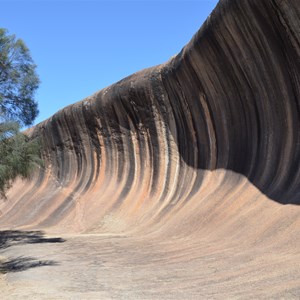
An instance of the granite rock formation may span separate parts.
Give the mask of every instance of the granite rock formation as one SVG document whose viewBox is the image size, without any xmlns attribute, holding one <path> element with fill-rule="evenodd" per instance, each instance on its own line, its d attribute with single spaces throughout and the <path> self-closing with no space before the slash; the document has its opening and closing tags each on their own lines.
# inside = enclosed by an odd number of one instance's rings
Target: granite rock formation
<svg viewBox="0 0 300 300">
<path fill-rule="evenodd" d="M 15 226 L 59 227 L 62 223 L 72 230 L 79 231 L 105 227 L 106 221 L 120 223 L 117 227 L 123 230 L 130 223 L 150 226 L 149 221 L 154 226 L 163 218 L 172 218 L 187 206 L 196 206 L 198 210 L 186 211 L 184 215 L 206 214 L 206 209 L 211 206 L 210 215 L 216 209 L 237 203 L 246 212 L 251 204 L 261 210 L 257 194 L 283 204 L 299 204 L 300 188 L 300 82 L 300 32 L 300 8 L 297 0 L 290 1 L 276 0 L 252 1 L 222 0 L 192 39 L 179 54 L 164 64 L 138 72 L 95 94 L 58 112 L 54 116 L 31 129 L 29 135 L 41 139 L 46 167 L 38 172 L 31 182 L 17 183 L 10 193 L 11 200 L 3 204 L 0 224 Z M 257 190 L 254 197 L 247 193 L 250 187 Z M 217 197 L 223 200 L 216 204 Z"/>
<path fill-rule="evenodd" d="M 75 248 L 83 244 L 94 249 L 86 250 L 87 269 L 77 274 L 90 274 L 100 252 L 111 265 L 116 259 L 116 271 L 106 268 L 99 290 L 107 288 L 108 296 L 121 281 L 127 288 L 127 295 L 144 299 L 167 297 L 173 298 L 223 298 L 242 297 L 299 298 L 300 194 L 300 8 L 298 0 L 221 0 L 215 9 L 192 39 L 179 54 L 164 64 L 138 72 L 77 103 L 70 105 L 28 131 L 28 135 L 41 141 L 46 167 L 38 170 L 29 182 L 17 181 L 9 193 L 9 200 L 0 203 L 0 228 L 5 229 L 31 230 L 36 229 L 59 233 L 85 233 L 83 240 L 73 240 Z M 64 280 L 55 280 L 58 287 L 52 289 L 56 294 L 62 281 L 77 282 L 76 271 L 57 271 L 59 276 L 65 276 Z M 106 241 L 99 234 L 120 235 L 129 239 Z M 134 265 L 130 253 L 139 253 L 136 262 L 138 272 L 128 273 Z M 152 285 L 148 285 L 149 274 L 153 274 Z M 92 232 L 96 238 L 85 243 Z M 98 238 L 103 248 L 94 246 Z M 115 286 L 111 283 L 112 278 L 119 278 Z M 164 279 L 164 285 L 160 283 L 159 276 Z M 116 288 L 115 295 L 122 292 Z"/>
<path fill-rule="evenodd" d="M 213 230 L 229 230 L 239 224 L 237 232 L 244 231 L 255 239 L 267 230 L 274 232 L 269 222 L 278 224 L 279 229 L 299 225 L 300 182 L 300 7 L 297 0 L 222 0 L 200 29 L 178 55 L 161 65 L 138 72 L 120 81 L 79 102 L 62 109 L 50 118 L 30 129 L 28 134 L 32 137 L 39 137 L 42 144 L 45 169 L 40 169 L 30 182 L 17 182 L 10 192 L 10 200 L 1 204 L 0 226 L 5 227 L 30 228 L 34 227 L 79 232 L 87 231 L 105 232 L 166 231 L 169 235 L 171 228 L 179 228 L 171 234 L 194 234 L 208 226 Z M 282 212 L 272 216 L 272 221 L 262 217 L 271 213 L 273 207 Z M 277 203 L 296 205 L 286 207 Z M 256 230 L 248 229 L 251 223 Z"/>
</svg>

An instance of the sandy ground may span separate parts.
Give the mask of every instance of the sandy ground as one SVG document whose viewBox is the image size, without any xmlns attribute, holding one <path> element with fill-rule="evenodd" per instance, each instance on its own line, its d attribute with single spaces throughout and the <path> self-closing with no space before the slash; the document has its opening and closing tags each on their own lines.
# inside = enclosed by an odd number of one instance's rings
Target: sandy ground
<svg viewBox="0 0 300 300">
<path fill-rule="evenodd" d="M 101 235 L 84 235 L 72 236 L 62 236 L 65 242 L 22 243 L 16 244 L 1 250 L 2 262 L 5 258 L 11 261 L 18 259 L 18 264 L 16 269 L 0 275 L 1 299 L 259 299 L 300 299 L 300 254 L 289 250 L 277 252 L 271 249 L 255 247 L 249 250 L 240 245 L 222 245 L 221 247 L 207 240 L 193 240 L 189 238 L 162 240 L 156 240 L 151 238 Z"/>
</svg>

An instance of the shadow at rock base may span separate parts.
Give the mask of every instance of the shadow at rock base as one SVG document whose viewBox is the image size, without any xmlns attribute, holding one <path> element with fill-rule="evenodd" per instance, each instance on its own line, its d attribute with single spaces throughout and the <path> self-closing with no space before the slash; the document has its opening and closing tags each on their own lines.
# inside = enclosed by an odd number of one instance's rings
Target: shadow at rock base
<svg viewBox="0 0 300 300">
<path fill-rule="evenodd" d="M 0 273 L 4 274 L 12 272 L 18 272 L 27 270 L 33 268 L 44 266 L 51 266 L 58 265 L 58 263 L 54 261 L 50 260 L 45 260 L 41 261 L 31 257 L 19 257 L 15 258 L 9 259 L 4 262 L 0 262 Z"/>
<path fill-rule="evenodd" d="M 31 231 L 9 230 L 0 231 L 0 250 L 5 251 L 3 250 L 13 246 L 17 246 L 29 244 L 54 243 L 62 243 L 66 241 L 60 237 L 51 238 L 45 237 L 45 234 L 41 231 Z M 0 273 L 5 274 L 11 272 L 18 272 L 27 270 L 33 268 L 44 266 L 54 266 L 59 264 L 52 260 L 40 260 L 33 257 L 20 256 L 15 258 L 9 258 L 4 260 L 0 260 Z"/>
</svg>

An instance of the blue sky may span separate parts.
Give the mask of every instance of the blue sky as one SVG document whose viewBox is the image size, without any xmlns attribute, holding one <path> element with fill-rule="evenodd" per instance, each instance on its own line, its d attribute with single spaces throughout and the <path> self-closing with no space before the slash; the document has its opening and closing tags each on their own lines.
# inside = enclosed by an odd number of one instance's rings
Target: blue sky
<svg viewBox="0 0 300 300">
<path fill-rule="evenodd" d="M 139 70 L 163 63 L 180 51 L 185 44 L 190 40 L 217 4 L 218 0 L 200 0 L 196 1 L 184 0 L 163 0 L 141 1 L 113 0 L 109 1 L 101 0 L 35 0 L 30 1 L 0 0 L 0 27 L 7 28 L 9 32 L 24 40 L 31 52 L 32 58 L 38 66 L 37 70 L 41 83 L 35 99 L 39 102 L 40 113 L 35 123 L 39 123 L 52 115 L 61 108 L 78 101 L 111 84 Z"/>
</svg>

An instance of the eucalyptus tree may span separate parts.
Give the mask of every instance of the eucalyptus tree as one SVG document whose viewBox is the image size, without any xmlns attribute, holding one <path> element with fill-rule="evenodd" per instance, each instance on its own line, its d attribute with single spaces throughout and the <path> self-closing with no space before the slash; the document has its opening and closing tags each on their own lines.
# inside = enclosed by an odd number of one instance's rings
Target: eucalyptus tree
<svg viewBox="0 0 300 300">
<path fill-rule="evenodd" d="M 29 140 L 27 136 L 19 131 L 20 129 L 33 124 L 34 121 L 38 114 L 38 105 L 34 97 L 40 82 L 36 70 L 36 66 L 31 57 L 29 50 L 21 39 L 17 39 L 15 35 L 10 35 L 6 29 L 0 28 L 0 196 L 5 197 L 7 189 L 11 186 L 12 182 L 19 176 L 26 178 L 30 177 L 36 165 L 41 163 L 39 156 L 39 147 L 36 141 Z"/>
</svg>

